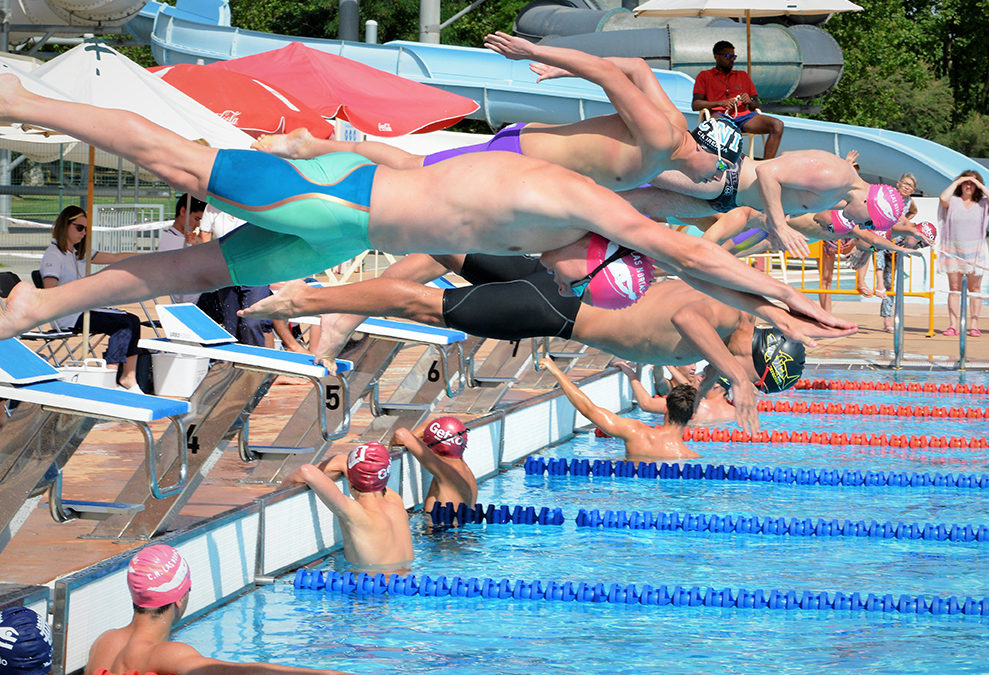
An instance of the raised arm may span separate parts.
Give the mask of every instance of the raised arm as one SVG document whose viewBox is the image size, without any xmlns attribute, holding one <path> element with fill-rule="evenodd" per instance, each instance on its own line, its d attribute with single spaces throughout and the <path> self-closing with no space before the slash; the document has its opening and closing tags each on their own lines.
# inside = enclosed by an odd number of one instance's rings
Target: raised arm
<svg viewBox="0 0 989 675">
<path fill-rule="evenodd" d="M 395 431 L 392 441 L 392 445 L 400 445 L 406 447 L 411 453 L 428 472 L 442 481 L 454 487 L 463 495 L 471 495 L 471 487 L 455 468 L 445 462 L 422 442 L 419 437 L 407 428 L 401 427 Z"/>
<path fill-rule="evenodd" d="M 594 404 L 556 365 L 550 358 L 545 357 L 539 362 L 558 382 L 562 391 L 579 412 L 604 432 L 612 436 L 626 440 L 633 436 L 640 426 L 645 426 L 640 422 L 624 418 Z"/>
<path fill-rule="evenodd" d="M 343 520 L 351 521 L 363 514 L 361 507 L 353 500 L 344 494 L 332 479 L 312 464 L 304 464 L 297 469 L 284 480 L 283 484 L 307 484 L 319 498 L 335 515 Z"/>
<path fill-rule="evenodd" d="M 790 156 L 784 155 L 767 162 L 758 164 L 755 169 L 758 183 L 758 188 L 766 220 L 767 229 L 774 243 L 791 255 L 804 258 L 809 257 L 810 253 L 806 238 L 788 225 L 782 203 L 782 191 L 784 183 L 790 179 L 794 172 L 803 171 L 800 160 Z"/>
<path fill-rule="evenodd" d="M 758 433 L 759 427 L 754 388 L 744 368 L 728 349 L 714 327 L 711 303 L 700 301 L 687 304 L 672 316 L 672 323 L 684 340 L 707 360 L 713 367 L 730 380 L 734 394 L 735 413 L 738 424 L 748 433 Z"/>
<path fill-rule="evenodd" d="M 637 404 L 641 410 L 652 413 L 665 415 L 667 408 L 665 398 L 661 397 L 657 398 L 650 395 L 636 375 L 634 370 L 629 363 L 622 361 L 617 361 L 613 364 L 623 371 L 629 380 Z"/>
<path fill-rule="evenodd" d="M 670 148 L 678 139 L 674 132 L 685 132 L 686 121 L 677 121 L 675 117 L 684 118 L 670 103 L 656 104 L 622 69 L 632 69 L 628 62 L 619 65 L 612 61 L 577 50 L 536 44 L 501 32 L 485 36 L 485 46 L 513 60 L 532 60 L 563 69 L 577 76 L 601 86 L 632 134 L 640 141 L 657 147 Z M 642 84 L 645 80 L 644 74 L 638 74 L 637 81 Z M 657 81 L 650 91 L 661 90 Z"/>
</svg>

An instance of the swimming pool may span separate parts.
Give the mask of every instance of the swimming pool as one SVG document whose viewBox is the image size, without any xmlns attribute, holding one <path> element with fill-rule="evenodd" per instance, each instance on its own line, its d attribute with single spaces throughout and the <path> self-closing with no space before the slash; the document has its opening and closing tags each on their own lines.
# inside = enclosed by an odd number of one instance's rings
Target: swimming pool
<svg viewBox="0 0 989 675">
<path fill-rule="evenodd" d="M 984 617 L 838 610 L 788 610 L 629 605 L 501 599 L 345 595 L 294 589 L 286 579 L 241 597 L 174 634 L 211 657 L 240 661 L 264 660 L 361 672 L 560 672 L 605 673 L 716 670 L 746 672 L 762 669 L 791 672 L 878 670 L 902 672 L 981 672 L 989 654 Z M 925 596 L 988 597 L 989 582 L 984 573 L 989 543 L 975 542 L 589 528 L 574 523 L 579 509 L 876 521 L 977 526 L 987 524 L 988 488 L 795 485 L 791 483 L 529 475 L 519 465 L 480 486 L 479 503 L 560 507 L 567 519 L 563 525 L 474 525 L 437 534 L 425 534 L 422 514 L 415 514 L 416 574 L 503 579 L 753 589 Z M 703 464 L 921 472 L 988 473 L 985 448 L 900 448 L 788 443 L 694 443 Z M 942 418 L 764 413 L 759 416 L 766 430 L 809 430 L 986 437 L 986 423 Z M 919 404 L 926 395 L 911 392 L 801 391 L 778 397 L 787 400 Z M 586 433 L 541 453 L 546 457 L 620 459 L 621 443 Z M 937 406 L 985 406 L 985 395 L 936 394 Z M 905 375 L 918 381 L 959 382 L 957 374 L 924 372 Z M 842 370 L 814 376 L 850 379 L 875 375 Z M 341 556 L 335 556 L 320 569 L 346 569 Z M 987 376 L 969 374 L 964 381 L 989 383 Z"/>
</svg>

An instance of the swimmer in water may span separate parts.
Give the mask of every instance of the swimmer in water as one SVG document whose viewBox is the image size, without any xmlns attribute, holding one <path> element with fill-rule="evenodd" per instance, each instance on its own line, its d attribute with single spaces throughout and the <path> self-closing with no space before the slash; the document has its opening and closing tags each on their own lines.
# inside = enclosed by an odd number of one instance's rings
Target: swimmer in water
<svg viewBox="0 0 989 675">
<path fill-rule="evenodd" d="M 336 671 L 285 666 L 263 663 L 231 663 L 203 656 L 190 645 L 168 640 L 172 628 L 186 610 L 191 586 L 191 575 L 189 566 L 176 549 L 164 544 L 145 546 L 132 559 L 128 568 L 127 579 L 134 610 L 133 618 L 127 626 L 106 631 L 99 636 L 91 647 L 84 675 L 107 675 L 131 673 L 168 673 L 174 675 L 204 675 L 234 673 L 257 675 L 292 673 L 310 675 L 340 673 Z"/>
<path fill-rule="evenodd" d="M 318 468 L 310 464 L 302 465 L 284 480 L 284 484 L 306 484 L 335 515 L 340 526 L 344 542 L 344 556 L 355 571 L 401 573 L 408 572 L 414 556 L 407 513 L 400 499 L 388 498 L 387 484 L 391 471 L 391 457 L 388 448 L 376 441 L 356 446 L 346 457 L 346 474 L 352 496 L 345 495 L 331 478 Z"/>
<path fill-rule="evenodd" d="M 697 390 L 689 385 L 677 385 L 666 398 L 668 406 L 663 425 L 654 427 L 637 420 L 624 417 L 598 406 L 566 376 L 550 358 L 544 358 L 539 362 L 558 382 L 563 392 L 579 413 L 588 419 L 607 435 L 621 439 L 625 445 L 625 459 L 635 461 L 654 461 L 672 459 L 692 459 L 700 456 L 685 445 L 682 439 L 684 429 L 693 414 Z"/>
<path fill-rule="evenodd" d="M 735 421 L 735 408 L 726 398 L 731 385 L 726 380 L 720 379 L 715 383 L 723 386 L 711 386 L 706 393 L 695 401 L 695 409 L 689 422 L 689 426 L 704 426 Z M 619 367 L 627 376 L 631 385 L 636 402 L 641 410 L 655 414 L 667 415 L 668 405 L 667 396 L 651 396 L 642 384 L 630 363 L 623 361 L 617 361 L 612 364 Z"/>
<path fill-rule="evenodd" d="M 445 504 L 452 503 L 455 511 L 461 503 L 473 508 L 477 498 L 477 481 L 471 469 L 463 459 L 463 455 L 467 448 L 468 431 L 459 420 L 451 416 L 442 416 L 429 421 L 421 427 L 421 437 L 403 426 L 395 430 L 391 445 L 405 446 L 418 461 L 421 467 L 431 475 L 423 510 L 429 515 L 435 503 Z M 347 454 L 337 454 L 326 463 L 324 470 L 332 480 L 345 473 Z M 402 505 L 402 497 L 390 489 L 386 489 L 386 497 Z"/>
<path fill-rule="evenodd" d="M 310 159 L 327 153 L 344 151 L 358 153 L 381 165 L 399 169 L 418 168 L 468 153 L 491 151 L 506 151 L 548 161 L 589 177 L 600 185 L 616 191 L 634 189 L 666 170 L 677 170 L 697 181 L 713 180 L 720 177 L 727 167 L 711 148 L 698 145 L 688 132 L 687 120 L 664 92 L 655 75 L 643 59 L 616 57 L 602 58 L 577 50 L 537 44 L 500 32 L 485 37 L 485 46 L 511 59 L 535 61 L 529 67 L 540 76 L 537 81 L 563 77 L 581 77 L 602 87 L 617 112 L 589 118 L 571 124 L 553 125 L 534 123 L 512 125 L 500 131 L 489 142 L 427 155 L 415 155 L 386 144 L 372 141 L 350 142 L 316 139 L 306 129 L 297 129 L 286 135 L 260 137 L 252 147 L 290 159 Z"/>
<path fill-rule="evenodd" d="M 262 285 L 324 270 L 370 248 L 396 253 L 486 251 L 492 253 L 547 252 L 544 259 L 568 294 L 577 288 L 585 301 L 596 302 L 593 293 L 585 293 L 590 232 L 596 232 L 627 252 L 638 251 L 729 303 L 736 289 L 780 301 L 794 311 L 835 329 L 853 328 L 854 324 L 832 317 L 798 291 L 750 268 L 714 244 L 655 225 L 614 193 L 560 166 L 510 153 L 475 153 L 450 159 L 422 169 L 392 170 L 350 153 L 335 153 L 312 160 L 294 162 L 250 150 L 217 150 L 183 138 L 133 113 L 45 98 L 26 91 L 14 74 L 0 75 L 0 120 L 54 129 L 121 156 L 155 173 L 167 182 L 249 222 L 219 240 L 181 250 L 132 257 L 82 279 L 46 291 L 21 282 L 12 291 L 0 320 L 0 339 L 9 338 L 59 315 L 170 294 L 199 292 L 234 285 Z"/>
<path fill-rule="evenodd" d="M 740 294 L 736 302 L 745 312 L 713 300 L 675 279 L 652 284 L 638 302 L 619 311 L 590 307 L 556 292 L 556 283 L 532 258 L 473 254 L 465 256 L 409 256 L 390 267 L 383 278 L 343 286 L 315 287 L 293 281 L 244 312 L 256 317 L 287 318 L 330 312 L 343 313 L 323 318 L 325 341 L 316 349 L 329 363 L 353 331 L 368 315 L 404 317 L 430 325 L 453 328 L 482 337 L 509 340 L 546 336 L 573 339 L 628 360 L 659 365 L 677 365 L 705 359 L 731 381 L 735 394 L 735 412 L 739 425 L 748 430 L 758 430 L 754 383 L 760 379 L 764 369 L 755 370 L 752 358 L 754 323 L 752 315 L 774 324 L 783 324 L 784 333 L 804 339 L 849 334 L 818 330 L 817 326 L 757 297 Z M 444 290 L 420 285 L 443 274 L 448 267 L 476 285 Z M 786 387 L 796 380 L 786 377 Z"/>
</svg>

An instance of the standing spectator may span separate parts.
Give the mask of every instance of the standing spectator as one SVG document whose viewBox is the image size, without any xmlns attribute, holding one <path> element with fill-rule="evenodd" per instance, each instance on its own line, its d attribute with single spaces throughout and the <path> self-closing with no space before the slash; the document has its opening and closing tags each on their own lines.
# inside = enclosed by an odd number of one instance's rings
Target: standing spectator
<svg viewBox="0 0 989 675">
<path fill-rule="evenodd" d="M 938 223 L 942 236 L 938 260 L 938 270 L 948 275 L 950 293 L 948 297 L 949 326 L 941 334 L 949 336 L 957 336 L 960 311 L 960 295 L 962 278 L 967 275 L 968 293 L 978 294 L 981 288 L 982 272 L 989 260 L 986 242 L 987 228 L 989 224 L 989 199 L 981 175 L 975 170 L 965 170 L 939 196 Z M 973 296 L 969 301 L 968 324 L 968 336 L 977 337 L 983 335 L 977 326 L 982 303 L 981 298 Z"/>
<path fill-rule="evenodd" d="M 231 286 L 202 294 L 198 304 L 200 308 L 242 343 L 257 346 L 266 346 L 266 333 L 271 333 L 272 321 L 239 317 L 236 311 L 246 308 L 270 295 L 269 286 Z M 242 225 L 245 221 L 225 213 L 207 204 L 200 225 L 200 238 L 204 243 L 214 238 L 220 238 Z"/>
<path fill-rule="evenodd" d="M 761 114 L 756 110 L 758 103 L 757 91 L 748 73 L 734 70 L 736 55 L 734 46 L 729 41 L 718 41 L 713 48 L 716 67 L 699 73 L 694 83 L 692 110 L 709 109 L 713 115 L 720 115 L 730 118 L 744 133 L 769 134 L 764 149 L 763 160 L 776 157 L 785 125 L 779 119 Z"/>
<path fill-rule="evenodd" d="M 883 327 L 886 332 L 892 333 L 894 329 L 893 322 L 893 314 L 894 302 L 888 293 L 892 286 L 893 261 L 893 251 L 885 251 L 878 256 L 876 260 L 877 267 L 881 272 L 882 287 L 880 288 L 878 282 L 876 292 L 882 299 L 880 314 L 883 320 Z M 903 220 L 911 221 L 917 212 L 917 206 L 912 201 L 912 195 L 916 189 L 917 183 L 916 177 L 910 172 L 906 172 L 898 179 L 896 186 L 904 201 L 904 209 Z M 900 239 L 910 234 L 897 232 L 899 225 L 894 225 L 893 235 L 901 234 Z"/>
<path fill-rule="evenodd" d="M 196 232 L 202 219 L 206 203 L 187 194 L 183 194 L 176 199 L 174 220 L 170 228 L 162 233 L 159 238 L 158 251 L 178 250 L 199 243 Z M 173 301 L 178 302 L 196 303 L 201 295 L 199 293 L 173 296 Z"/>
<path fill-rule="evenodd" d="M 86 271 L 85 254 L 88 219 L 86 211 L 78 206 L 72 205 L 62 209 L 53 226 L 51 244 L 42 256 L 40 271 L 43 288 L 52 288 L 84 277 Z M 138 349 L 137 344 L 140 337 L 140 319 L 133 314 L 112 308 L 90 310 L 90 332 L 107 334 L 109 338 L 104 358 L 107 364 L 121 364 L 117 379 L 119 385 L 123 388 L 137 392 L 141 391 L 137 383 L 136 372 Z M 60 330 L 82 331 L 83 313 L 74 313 L 56 319 L 54 323 Z M 91 259 L 94 264 L 110 264 L 135 254 L 94 251 Z"/>
</svg>

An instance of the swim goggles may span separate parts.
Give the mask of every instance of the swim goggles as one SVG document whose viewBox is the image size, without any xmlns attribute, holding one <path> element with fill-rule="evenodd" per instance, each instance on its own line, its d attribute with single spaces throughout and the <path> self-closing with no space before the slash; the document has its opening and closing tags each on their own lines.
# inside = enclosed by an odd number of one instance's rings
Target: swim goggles
<svg viewBox="0 0 989 675">
<path fill-rule="evenodd" d="M 574 295 L 578 298 L 582 298 L 589 284 L 598 273 L 613 262 L 632 252 L 632 250 L 623 246 L 619 246 L 615 252 L 603 261 L 589 273 L 580 279 L 570 282 L 569 286 Z"/>
</svg>

